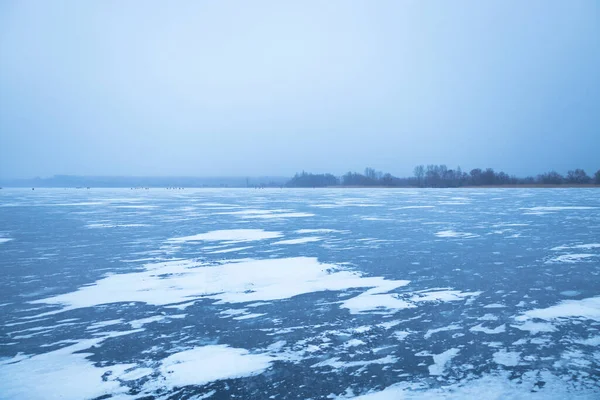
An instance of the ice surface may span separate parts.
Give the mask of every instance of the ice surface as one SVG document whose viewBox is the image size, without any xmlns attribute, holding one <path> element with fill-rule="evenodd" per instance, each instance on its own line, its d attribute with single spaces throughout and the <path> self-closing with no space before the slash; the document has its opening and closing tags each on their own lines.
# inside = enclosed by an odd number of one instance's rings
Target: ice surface
<svg viewBox="0 0 600 400">
<path fill-rule="evenodd" d="M 520 208 L 523 210 L 527 210 L 537 212 L 552 212 L 556 211 L 575 210 L 592 210 L 597 208 L 598 207 L 584 206 L 537 206 L 539 207 L 524 208 Z"/>
<path fill-rule="evenodd" d="M 462 326 L 456 324 L 453 324 L 439 328 L 434 329 L 430 329 L 424 334 L 424 338 L 426 339 L 430 338 L 433 334 L 440 332 L 454 330 L 462 329 Z"/>
<path fill-rule="evenodd" d="M 600 243 L 589 243 L 591 244 L 587 244 L 571 245 L 572 246 L 566 245 L 560 246 L 552 248 L 551 250 L 558 251 L 568 250 L 573 249 L 581 249 L 585 250 L 600 249 Z"/>
<path fill-rule="evenodd" d="M 102 375 L 110 371 L 120 372 L 135 365 L 130 364 L 102 367 L 96 367 L 86 359 L 90 354 L 78 353 L 102 342 L 105 338 L 79 340 L 76 344 L 46 353 L 27 357 L 21 357 L 0 361 L 0 375 L 1 389 L 0 398 L 12 399 L 45 400 L 78 400 L 84 398 L 94 398 L 109 394 L 118 394 L 127 391 L 118 382 L 102 379 Z"/>
<path fill-rule="evenodd" d="M 526 312 L 516 318 L 517 321 L 526 321 L 535 318 L 550 321 L 558 319 L 578 317 L 598 321 L 600 321 L 600 296 L 599 296 L 578 300 L 565 300 L 554 306 L 542 309 L 534 309 Z"/>
<path fill-rule="evenodd" d="M 597 256 L 598 255 L 592 254 L 564 254 L 566 255 L 561 255 L 553 258 L 545 262 L 548 263 L 576 263 L 589 258 Z"/>
<path fill-rule="evenodd" d="M 146 271 L 111 275 L 107 276 L 94 284 L 82 287 L 77 291 L 31 302 L 63 305 L 66 310 L 120 302 L 142 302 L 154 305 L 163 305 L 179 303 L 202 297 L 218 300 L 222 303 L 233 303 L 276 300 L 319 291 L 369 287 L 373 288 L 356 297 L 344 301 L 342 306 L 354 312 L 363 312 L 380 308 L 397 309 L 414 306 L 385 293 L 401 286 L 407 285 L 409 281 L 392 281 L 377 277 L 363 277 L 357 272 L 342 270 L 337 266 L 319 263 L 316 258 L 299 257 L 283 259 L 249 260 L 213 266 L 206 266 L 199 262 L 190 260 L 182 260 L 146 265 Z"/>
<path fill-rule="evenodd" d="M 229 248 L 218 250 L 212 251 L 208 253 L 210 254 L 223 254 L 228 253 L 241 251 L 245 250 L 250 249 L 253 247 L 251 246 L 248 246 L 244 247 L 239 247 Z"/>
<path fill-rule="evenodd" d="M 282 245 L 301 244 L 315 242 L 320 241 L 323 239 L 319 237 L 303 237 L 305 238 L 291 239 L 279 241 L 272 243 L 274 245 Z"/>
<path fill-rule="evenodd" d="M 232 318 L 235 320 L 243 320 L 257 318 L 267 314 L 264 313 L 249 313 L 251 314 L 247 314 L 240 316 Z"/>
<path fill-rule="evenodd" d="M 574 343 L 576 343 L 588 346 L 592 346 L 597 347 L 595 346 L 600 346 L 600 336 L 595 336 L 585 339 L 573 340 Z"/>
<path fill-rule="evenodd" d="M 520 359 L 520 352 L 511 352 L 504 350 L 499 351 L 493 354 L 493 359 L 496 364 L 498 364 L 510 367 L 519 365 Z"/>
<path fill-rule="evenodd" d="M 480 332 L 488 334 L 496 334 L 503 333 L 507 330 L 505 324 L 502 324 L 493 329 L 489 328 L 483 327 L 483 323 L 478 325 L 473 327 L 469 329 L 470 331 L 475 332 Z"/>
<path fill-rule="evenodd" d="M 35 191 L 35 195 L 1 193 L 17 208 L 0 208 L 0 219 L 8 222 L 0 237 L 15 240 L 0 247 L 7 271 L 0 279 L 0 302 L 4 328 L 0 348 L 9 357 L 0 358 L 0 398 L 8 400 L 46 398 L 55 391 L 65 398 L 192 398 L 343 398 L 370 393 L 367 398 L 537 399 L 598 398 L 600 387 L 596 378 L 600 357 L 600 323 L 586 303 L 575 303 L 578 312 L 556 310 L 562 300 L 599 297 L 600 257 L 600 199 L 594 189 L 473 189 L 421 190 L 225 190 L 112 192 Z M 538 206 L 596 206 L 596 210 L 526 210 L 541 216 L 527 216 L 518 209 Z M 206 375 L 202 369 L 221 360 L 228 364 L 219 376 Z M 93 199 L 101 204 L 69 208 L 35 206 L 85 202 Z M 40 357 L 62 347 L 71 347 L 50 362 Z M 227 356 L 205 354 L 213 346 L 224 346 Z M 116 209 L 121 204 L 155 205 L 146 209 Z M 13 387 L 42 383 L 44 391 Z M 309 237 L 320 237 L 314 244 L 295 242 Z M 253 366 L 238 372 L 244 358 Z M 572 254 L 591 254 L 573 262 Z M 187 307 L 185 316 L 169 314 Z M 74 380 L 71 394 L 62 387 Z M 394 217 L 395 224 L 377 221 Z M 139 198 L 132 204 L 123 196 Z"/>
<path fill-rule="evenodd" d="M 130 224 L 106 223 L 94 223 L 92 224 L 87 224 L 86 227 L 91 229 L 110 228 L 118 228 L 137 227 L 143 227 L 152 226 L 149 224 L 138 223 Z"/>
<path fill-rule="evenodd" d="M 301 212 L 290 212 L 290 210 L 284 209 L 271 210 L 251 209 L 247 210 L 243 210 L 226 212 L 214 213 L 217 215 L 232 215 L 237 216 L 241 218 L 248 219 L 270 219 L 291 218 L 313 217 L 316 214 Z"/>
<path fill-rule="evenodd" d="M 311 234 L 315 233 L 319 234 L 319 233 L 323 234 L 330 233 L 347 233 L 348 231 L 339 230 L 333 229 L 300 229 L 295 231 L 295 233 L 300 234 Z"/>
<path fill-rule="evenodd" d="M 367 344 L 363 341 L 358 339 L 352 339 L 345 342 L 345 346 L 348 347 L 354 347 L 363 345 Z"/>
<path fill-rule="evenodd" d="M 478 291 L 474 292 L 463 292 L 455 290 L 435 290 L 431 291 L 424 291 L 417 294 L 411 297 L 411 301 L 416 302 L 423 302 L 440 301 L 444 302 L 455 301 L 460 301 L 466 298 L 479 296 L 482 292 Z"/>
<path fill-rule="evenodd" d="M 356 361 L 340 361 L 339 357 L 332 358 L 312 365 L 313 368 L 317 368 L 330 367 L 335 369 L 339 369 L 359 367 L 363 367 L 367 365 L 378 364 L 392 364 L 397 362 L 397 358 L 389 355 L 385 357 L 372 360 Z"/>
<path fill-rule="evenodd" d="M 218 380 L 239 378 L 257 375 L 269 368 L 274 358 L 265 354 L 251 354 L 248 350 L 230 347 L 225 345 L 211 345 L 194 348 L 173 354 L 163 360 L 159 369 L 164 380 L 159 381 L 161 386 L 165 386 L 169 388 L 180 387 L 190 385 L 201 385 Z"/>
<path fill-rule="evenodd" d="M 531 321 L 527 321 L 522 324 L 516 325 L 511 325 L 511 326 L 520 330 L 527 331 L 534 335 L 541 333 L 553 332 L 558 329 L 549 323 L 535 322 Z"/>
<path fill-rule="evenodd" d="M 453 348 L 439 354 L 434 354 L 433 357 L 434 364 L 428 367 L 430 375 L 443 375 L 444 371 L 446 367 L 451 361 L 455 357 L 459 354 L 460 350 L 456 348 Z"/>
<path fill-rule="evenodd" d="M 472 233 L 464 232 L 459 232 L 452 230 L 443 230 L 445 231 L 440 231 L 435 233 L 435 236 L 442 238 L 471 238 L 478 237 L 478 235 Z"/>
<path fill-rule="evenodd" d="M 397 297 L 397 295 L 386 293 L 400 287 L 408 285 L 410 281 L 401 280 L 399 281 L 383 281 L 375 287 L 359 295 L 346 300 L 342 302 L 342 307 L 348 309 L 353 314 L 371 312 L 392 313 L 399 310 L 416 307 L 415 305 Z"/>
<path fill-rule="evenodd" d="M 219 230 L 211 231 L 206 233 L 189 236 L 169 239 L 169 242 L 176 243 L 181 243 L 197 241 L 221 241 L 244 242 L 255 241 L 278 238 L 282 236 L 282 232 L 275 232 L 265 231 L 262 229 L 232 229 L 230 230 Z"/>
<path fill-rule="evenodd" d="M 435 206 L 431 205 L 415 205 L 413 206 L 406 206 L 393 208 L 390 210 L 395 210 L 412 209 L 422 209 L 431 208 L 435 208 Z"/>
<path fill-rule="evenodd" d="M 500 400 L 504 399 L 519 400 L 539 399 L 548 400 L 560 400 L 569 399 L 590 400 L 597 398 L 594 394 L 572 385 L 567 384 L 559 377 L 547 371 L 535 371 L 523 374 L 519 379 L 511 379 L 507 373 L 497 372 L 487 374 L 477 379 L 467 379 L 440 387 L 429 387 L 422 384 L 408 383 L 401 383 L 393 385 L 381 391 L 353 397 L 354 400 L 430 400 L 445 399 L 449 400 L 476 399 L 491 399 Z M 539 382 L 545 382 L 540 390 Z M 335 397 L 340 400 L 347 397 Z"/>
</svg>

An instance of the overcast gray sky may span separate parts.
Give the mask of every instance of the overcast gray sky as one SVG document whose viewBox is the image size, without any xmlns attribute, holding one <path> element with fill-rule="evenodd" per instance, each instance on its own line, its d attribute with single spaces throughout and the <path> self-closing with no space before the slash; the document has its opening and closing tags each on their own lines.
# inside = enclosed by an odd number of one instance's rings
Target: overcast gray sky
<svg viewBox="0 0 600 400">
<path fill-rule="evenodd" d="M 299 170 L 340 173 L 369 166 L 399 175 L 410 175 L 415 164 L 439 163 L 466 168 L 489 167 L 520 175 L 582 167 L 591 173 L 600 167 L 600 2 L 595 0 L 491 1 L 159 1 L 5 1 L 0 1 L 0 177 L 27 177 L 60 174 L 99 175 L 290 175 Z"/>
</svg>

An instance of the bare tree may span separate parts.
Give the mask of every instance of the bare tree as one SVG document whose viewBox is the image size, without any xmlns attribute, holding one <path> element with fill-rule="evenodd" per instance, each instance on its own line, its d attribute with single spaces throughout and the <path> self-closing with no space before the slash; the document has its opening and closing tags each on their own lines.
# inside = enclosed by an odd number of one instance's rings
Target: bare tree
<svg viewBox="0 0 600 400">
<path fill-rule="evenodd" d="M 425 168 L 423 165 L 419 165 L 414 168 L 414 175 L 417 180 L 417 181 L 419 187 L 423 186 L 423 180 L 425 173 Z"/>
</svg>

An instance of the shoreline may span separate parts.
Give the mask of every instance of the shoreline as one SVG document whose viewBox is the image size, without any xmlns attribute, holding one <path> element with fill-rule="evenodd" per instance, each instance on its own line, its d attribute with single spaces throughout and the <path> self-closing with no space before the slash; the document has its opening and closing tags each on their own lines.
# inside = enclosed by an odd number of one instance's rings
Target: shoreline
<svg viewBox="0 0 600 400">
<path fill-rule="evenodd" d="M 41 186 L 33 187 L 35 189 L 55 189 L 85 191 L 97 189 L 127 189 L 136 191 L 143 190 L 157 189 L 178 191 L 187 189 L 191 189 L 195 190 L 200 189 L 212 190 L 217 189 L 246 189 L 253 190 L 276 189 L 282 190 L 285 189 L 496 189 L 507 188 L 505 189 L 534 188 L 544 189 L 551 188 L 558 189 L 562 188 L 566 189 L 573 188 L 595 188 L 600 189 L 600 185 L 594 184 L 562 184 L 558 185 L 552 184 L 528 184 L 516 185 L 491 185 L 447 187 L 428 187 L 406 186 L 386 186 L 378 185 L 368 186 L 352 185 L 346 186 L 342 185 L 330 186 L 306 187 L 253 187 L 234 186 L 226 187 L 208 187 L 192 186 L 170 189 L 160 186 L 152 186 L 136 188 L 126 187 L 87 187 L 83 188 L 56 186 Z M 0 191 L 7 189 L 15 189 L 32 190 L 32 187 L 26 186 L 6 186 L 0 187 Z"/>
</svg>

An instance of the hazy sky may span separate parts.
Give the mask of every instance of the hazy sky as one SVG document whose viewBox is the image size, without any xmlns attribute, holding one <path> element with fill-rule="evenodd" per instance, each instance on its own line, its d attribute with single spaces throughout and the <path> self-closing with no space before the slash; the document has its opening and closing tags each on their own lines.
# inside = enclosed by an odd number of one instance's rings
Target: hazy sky
<svg viewBox="0 0 600 400">
<path fill-rule="evenodd" d="M 400 175 L 410 175 L 415 164 L 439 163 L 466 168 L 489 167 L 520 175 L 582 167 L 589 173 L 600 168 L 600 0 L 523 1 L 381 1 L 19 1 L 0 1 L 0 177 L 27 177 L 60 174 L 101 175 L 290 175 L 299 170 L 340 173 L 369 166 Z"/>
</svg>

